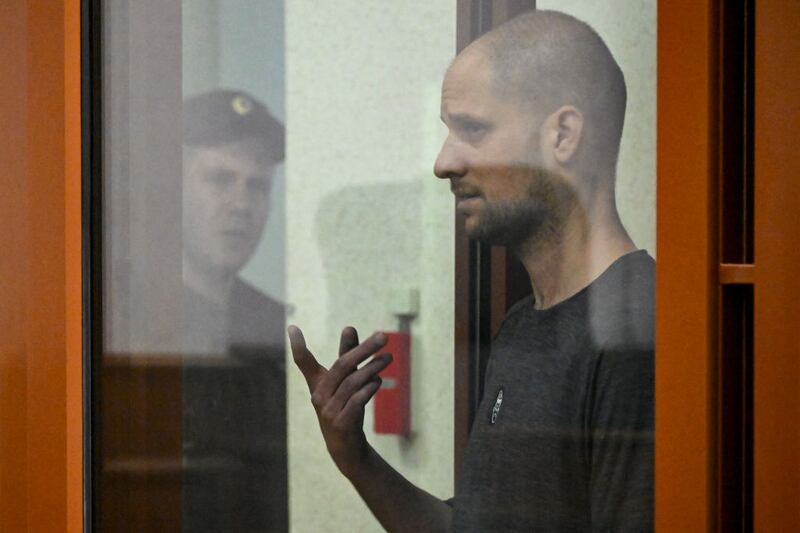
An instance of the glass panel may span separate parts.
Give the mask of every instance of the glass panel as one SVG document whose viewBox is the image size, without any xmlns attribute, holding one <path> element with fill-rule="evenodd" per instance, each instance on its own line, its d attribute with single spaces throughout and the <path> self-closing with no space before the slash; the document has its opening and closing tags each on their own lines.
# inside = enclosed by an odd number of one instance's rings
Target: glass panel
<svg viewBox="0 0 800 533">
<path fill-rule="evenodd" d="M 305 0 L 291 0 L 286 3 L 287 143 L 287 297 L 294 310 L 288 321 L 301 327 L 311 350 L 326 368 L 335 361 L 342 326 L 355 325 L 364 340 L 374 331 L 401 331 L 407 328 L 411 334 L 410 433 L 406 436 L 375 433 L 374 406 L 368 404 L 364 427 L 370 444 L 403 475 L 443 499 L 453 494 L 453 222 L 452 197 L 446 184 L 434 178 L 432 168 L 444 131 L 438 118 L 441 77 L 455 51 L 455 3 L 450 1 L 370 2 L 351 1 L 324 3 Z M 289 441 L 291 524 L 296 531 L 371 531 L 380 529 L 366 506 L 336 469 L 326 451 L 304 379 L 292 364 L 289 380 Z"/>
<path fill-rule="evenodd" d="M 454 525 L 456 530 L 647 530 L 652 521 L 654 200 L 655 186 L 655 2 L 551 2 L 594 28 L 561 13 L 527 14 L 492 32 L 453 60 L 457 2 L 416 0 L 387 3 L 248 0 L 104 1 L 104 347 L 101 365 L 96 514 L 98 530 L 269 531 L 435 530 Z M 458 224 L 471 239 L 506 248 L 524 264 L 534 292 L 510 310 L 493 344 L 485 385 L 457 488 L 453 483 L 453 192 Z M 478 315 L 490 305 L 479 300 Z"/>
<path fill-rule="evenodd" d="M 268 531 L 371 530 L 379 526 L 328 457 L 304 380 L 287 351 L 286 321 L 302 325 L 308 345 L 327 368 L 336 360 L 341 328 L 354 325 L 364 339 L 379 330 L 389 334 L 396 357 L 378 399 L 366 406 L 364 429 L 373 447 L 410 479 L 443 499 L 453 495 L 452 441 L 453 249 L 452 195 L 430 172 L 444 132 L 437 118 L 441 77 L 455 51 L 455 6 L 448 2 L 406 2 L 371 9 L 358 2 L 321 3 L 266 0 L 187 0 L 183 2 L 105 0 L 103 4 L 103 107 L 104 325 L 96 448 L 95 524 L 98 530 Z"/>
</svg>

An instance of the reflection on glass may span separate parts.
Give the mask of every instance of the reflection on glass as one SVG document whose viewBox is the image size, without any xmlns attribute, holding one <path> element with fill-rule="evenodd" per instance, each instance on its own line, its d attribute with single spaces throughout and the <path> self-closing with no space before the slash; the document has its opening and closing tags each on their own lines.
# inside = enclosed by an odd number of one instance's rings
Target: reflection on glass
<svg viewBox="0 0 800 533">
<path fill-rule="evenodd" d="M 284 128 L 261 103 L 243 92 L 218 90 L 193 97 L 183 104 L 183 268 L 185 320 L 183 394 L 183 444 L 185 468 L 183 479 L 183 530 L 188 531 L 282 531 L 287 529 L 287 477 L 284 350 L 284 306 L 241 279 L 239 273 L 257 248 L 268 218 L 272 181 L 276 165 L 284 159 Z"/>
<path fill-rule="evenodd" d="M 283 265 L 283 194 L 281 185 L 285 138 L 282 114 L 282 73 L 277 70 L 259 83 L 234 83 L 230 72 L 245 72 L 265 66 L 255 54 L 237 54 L 236 70 L 215 60 L 229 52 L 230 33 L 221 22 L 234 14 L 240 24 L 268 11 L 272 16 L 259 20 L 259 32 L 282 27 L 283 16 L 264 0 L 233 12 L 224 0 L 177 2 L 104 0 L 103 5 L 103 201 L 104 231 L 103 351 L 96 390 L 100 402 L 93 459 L 95 466 L 94 527 L 99 531 L 287 531 L 289 518 L 286 396 L 284 275 L 282 269 L 261 268 L 255 277 L 245 269 L 267 256 L 273 264 Z M 282 37 L 272 56 L 283 59 Z M 243 85 L 249 90 L 223 90 L 216 87 Z"/>
<path fill-rule="evenodd" d="M 370 9 L 356 0 L 327 3 L 298 0 L 262 0 L 106 1 L 104 5 L 104 296 L 105 314 L 101 422 L 97 449 L 99 531 L 360 531 L 389 530 L 648 530 L 652 519 L 653 258 L 653 144 L 654 8 L 646 1 L 641 19 L 620 18 L 622 0 L 604 10 L 581 0 L 537 1 L 540 7 L 555 3 L 591 22 L 600 34 L 568 15 L 551 12 L 526 14 L 484 36 L 453 60 L 457 3 L 408 0 Z M 484 391 L 457 487 L 453 487 L 453 194 L 457 219 L 471 239 L 506 248 L 528 269 L 533 295 L 512 307 L 494 341 Z M 384 338 L 371 332 L 399 330 L 410 335 L 410 430 L 403 436 L 377 433 L 371 396 L 379 393 Z M 292 330 L 292 348 L 303 372 L 286 368 L 285 315 L 304 330 Z M 284 51 L 288 97 L 283 104 Z M 309 406 L 309 388 L 315 393 L 316 410 Z"/>
</svg>

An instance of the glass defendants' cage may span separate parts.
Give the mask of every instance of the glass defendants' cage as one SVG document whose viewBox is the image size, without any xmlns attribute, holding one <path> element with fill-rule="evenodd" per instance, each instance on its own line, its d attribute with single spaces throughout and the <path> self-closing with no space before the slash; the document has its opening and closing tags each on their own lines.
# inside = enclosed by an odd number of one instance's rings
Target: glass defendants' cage
<svg viewBox="0 0 800 533">
<path fill-rule="evenodd" d="M 797 283 L 793 215 L 798 205 L 795 156 L 800 49 L 792 35 L 800 16 L 796 2 L 502 1 L 413 2 L 381 7 L 350 1 L 327 6 L 302 0 L 139 2 L 72 0 L 58 3 L 9 1 L 0 10 L 5 29 L 2 91 L 4 194 L 0 195 L 4 257 L 0 267 L 0 530 L 377 530 L 380 526 L 329 459 L 302 377 L 289 356 L 285 325 L 301 325 L 309 346 L 326 367 L 336 359 L 336 338 L 345 323 L 409 341 L 407 374 L 385 375 L 380 399 L 408 407 L 396 418 L 368 405 L 364 425 L 370 444 L 405 476 L 440 499 L 454 495 L 472 424 L 502 418 L 513 399 L 482 390 L 491 344 L 508 310 L 531 291 L 528 274 L 504 249 L 470 241 L 447 182 L 433 177 L 434 160 L 451 131 L 439 124 L 441 82 L 456 54 L 489 30 L 531 9 L 558 9 L 590 23 L 604 40 L 626 76 L 628 103 L 617 173 L 617 208 L 635 243 L 655 257 L 655 529 L 794 530 L 800 523 L 798 449 Z M 399 435 L 378 431 L 402 421 Z M 494 408 L 483 412 L 479 402 L 487 394 Z"/>
</svg>

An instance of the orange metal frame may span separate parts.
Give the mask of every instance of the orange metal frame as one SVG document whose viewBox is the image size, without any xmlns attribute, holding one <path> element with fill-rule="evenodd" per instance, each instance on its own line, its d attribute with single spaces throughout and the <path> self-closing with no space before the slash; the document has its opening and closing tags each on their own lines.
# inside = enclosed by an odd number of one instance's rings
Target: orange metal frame
<svg viewBox="0 0 800 533">
<path fill-rule="evenodd" d="M 799 137 L 800 47 L 792 32 L 800 19 L 800 6 L 791 0 L 758 3 L 756 81 L 756 267 L 746 272 L 717 265 L 715 185 L 717 171 L 717 4 L 711 0 L 659 0 L 658 42 L 658 212 L 656 430 L 656 528 L 662 531 L 715 529 L 714 450 L 716 435 L 714 346 L 716 342 L 716 298 L 719 276 L 756 283 L 755 444 L 755 529 L 789 530 L 799 522 L 800 401 L 798 397 L 800 328 L 793 326 L 798 314 L 799 278 L 790 266 L 800 263 L 792 215 L 800 210 L 797 157 L 793 142 Z M 81 218 L 80 1 L 46 2 L 10 0 L 0 4 L 2 27 L 15 29 L 0 36 L 5 55 L 0 96 L 0 117 L 4 125 L 0 147 L 4 165 L 0 213 L 3 259 L 0 263 L 0 425 L 0 531 L 82 531 Z"/>
<path fill-rule="evenodd" d="M 715 296 L 716 292 L 715 205 L 716 155 L 716 41 L 714 37 L 714 3 L 710 0 L 660 0 L 658 14 L 657 247 L 656 380 L 656 529 L 662 531 L 709 531 L 713 526 L 713 496 L 712 474 L 714 417 L 712 397 L 713 351 L 716 322 Z"/>
<path fill-rule="evenodd" d="M 0 87 L 2 122 L 9 138 L 2 143 L 3 160 L 12 162 L 4 170 L 0 210 L 4 226 L 0 243 L 4 251 L 0 314 L 3 331 L 0 378 L 0 531 L 82 531 L 82 471 L 81 220 L 80 0 L 53 2 L 12 0 L 3 2 L 0 15 L 2 26 L 13 30 L 3 32 L 4 70 Z"/>
<path fill-rule="evenodd" d="M 795 0 L 756 1 L 755 86 L 755 269 L 754 454 L 754 531 L 800 531 L 800 277 L 797 272 L 800 261 L 800 233 L 797 216 L 800 211 L 800 163 L 797 145 L 800 134 L 800 42 L 797 38 L 797 28 L 800 23 L 800 4 Z"/>
<path fill-rule="evenodd" d="M 800 278 L 795 269 L 800 262 L 796 213 L 800 212 L 800 170 L 795 139 L 800 138 L 800 45 L 794 35 L 800 20 L 800 5 L 794 0 L 759 1 L 755 3 L 755 43 L 754 264 L 719 264 L 717 184 L 726 177 L 720 175 L 720 71 L 720 0 L 660 0 L 658 34 L 658 148 L 656 410 L 656 529 L 663 531 L 721 531 L 719 443 L 737 436 L 720 434 L 719 376 L 718 357 L 730 357 L 734 354 L 718 353 L 719 287 L 728 283 L 754 286 L 753 530 L 758 531 L 796 531 L 800 526 L 800 330 Z"/>
</svg>

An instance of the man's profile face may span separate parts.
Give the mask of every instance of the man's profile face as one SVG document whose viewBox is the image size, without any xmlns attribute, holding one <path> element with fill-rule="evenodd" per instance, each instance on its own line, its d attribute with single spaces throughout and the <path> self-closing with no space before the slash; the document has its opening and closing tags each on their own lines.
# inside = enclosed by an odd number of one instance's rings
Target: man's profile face
<svg viewBox="0 0 800 533">
<path fill-rule="evenodd" d="M 448 71 L 442 86 L 441 117 L 449 131 L 436 162 L 434 172 L 439 177 L 451 180 L 451 189 L 457 198 L 457 212 L 464 217 L 467 235 L 471 238 L 502 245 L 515 244 L 536 230 L 558 209 L 565 184 L 547 170 L 542 148 L 540 130 L 544 116 L 534 116 L 530 106 L 520 105 L 519 99 L 503 98 L 497 91 L 491 65 L 479 48 L 472 47 L 459 56 Z"/>
<path fill-rule="evenodd" d="M 218 272 L 233 273 L 238 272 L 250 258 L 259 243 L 268 216 L 271 185 L 275 164 L 269 158 L 262 142 L 253 138 L 213 147 L 184 146 L 183 171 L 183 235 L 185 256 L 197 268 Z"/>
</svg>

